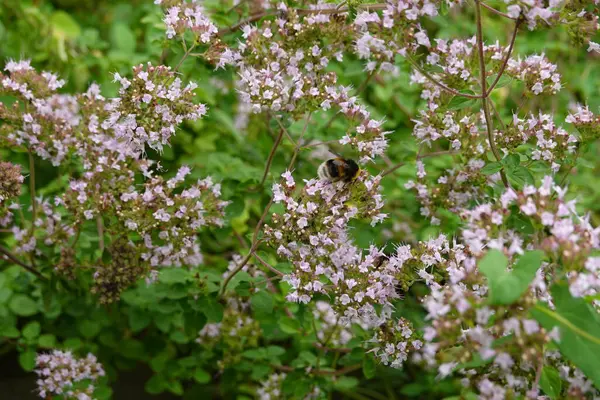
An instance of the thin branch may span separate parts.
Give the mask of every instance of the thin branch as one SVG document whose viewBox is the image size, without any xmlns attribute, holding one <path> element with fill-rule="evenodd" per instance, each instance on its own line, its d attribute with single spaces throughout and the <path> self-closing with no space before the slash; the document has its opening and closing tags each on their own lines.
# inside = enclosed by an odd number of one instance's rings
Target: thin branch
<svg viewBox="0 0 600 400">
<path fill-rule="evenodd" d="M 540 357 L 538 368 L 536 369 L 536 373 L 535 380 L 532 386 L 532 391 L 537 392 L 543 368 L 544 362 L 543 347 L 542 349 L 542 354 Z"/>
<path fill-rule="evenodd" d="M 562 188 L 565 183 L 572 170 L 576 167 L 578 158 L 580 154 L 580 152 L 581 151 L 577 150 L 573 161 L 569 167 L 568 166 L 567 170 L 564 175 L 559 184 L 560 188 L 561 186 Z"/>
<path fill-rule="evenodd" d="M 332 371 L 328 370 L 321 370 L 312 372 L 313 375 L 326 376 L 338 376 L 346 374 L 362 368 L 362 364 L 356 364 L 341 369 Z M 290 366 L 271 364 L 275 369 L 286 372 L 291 372 L 295 370 L 295 368 Z"/>
<path fill-rule="evenodd" d="M 220 30 L 217 35 L 220 37 L 235 31 L 241 27 L 261 19 L 268 16 L 274 16 L 278 14 L 277 12 L 269 11 L 263 11 L 263 12 L 253 15 L 244 20 L 243 20 L 236 24 L 230 27 Z"/>
<path fill-rule="evenodd" d="M 468 98 L 473 99 L 479 99 L 483 98 L 483 95 L 473 95 L 460 92 L 447 86 L 441 82 L 435 79 L 435 78 L 422 68 L 413 60 L 409 57 L 406 57 L 406 60 L 418 71 L 430 81 L 434 84 L 448 92 L 454 95 Z"/>
<path fill-rule="evenodd" d="M 522 19 L 518 19 L 515 24 L 515 27 L 511 39 L 507 54 L 506 55 L 496 77 L 496 78 L 487 91 L 484 91 L 487 98 L 495 87 L 499 81 L 503 74 L 507 66 L 509 60 L 512 54 L 515 42 L 519 27 L 523 21 Z"/>
<path fill-rule="evenodd" d="M 270 270 L 272 272 L 279 276 L 284 276 L 285 274 L 273 267 L 259 256 L 255 251 L 253 254 L 256 259 L 264 266 Z"/>
<path fill-rule="evenodd" d="M 504 123 L 500 114 L 496 108 L 494 102 L 489 99 L 488 100 L 495 114 L 497 119 L 500 123 L 502 127 L 503 130 L 506 130 L 506 126 Z"/>
<path fill-rule="evenodd" d="M 7 249 L 2 246 L 0 246 L 0 253 L 4 254 L 5 257 L 14 263 L 24 268 L 28 271 L 32 273 L 36 276 L 42 280 L 47 280 L 40 272 L 31 266 L 21 261 L 13 254 Z"/>
<path fill-rule="evenodd" d="M 442 150 L 444 151 L 439 151 L 430 153 L 423 155 L 417 155 L 416 161 L 425 158 L 441 155 L 451 155 L 459 153 L 458 151 L 446 150 Z M 405 163 L 407 162 L 402 162 L 395 165 L 381 174 L 382 178 L 383 177 L 392 173 L 401 167 L 407 164 Z"/>
<path fill-rule="evenodd" d="M 294 152 L 291 159 L 287 169 L 289 171 L 291 171 L 295 163 L 301 147 L 302 140 L 307 129 L 310 119 L 312 115 L 312 112 L 307 115 L 307 119 L 305 123 L 305 125 L 302 132 L 297 144 L 295 147 Z"/>
<path fill-rule="evenodd" d="M 356 91 L 356 95 L 358 95 L 362 93 L 366 88 L 368 84 L 375 74 L 376 72 L 376 70 L 374 70 L 370 72 L 367 77 L 360 85 L 357 89 Z"/>
<path fill-rule="evenodd" d="M 481 2 L 481 6 L 482 6 L 492 12 L 505 18 L 513 20 L 518 20 L 517 18 L 511 17 L 511 16 L 496 9 L 488 5 L 483 2 Z"/>
<path fill-rule="evenodd" d="M 283 125 L 279 119 L 280 118 L 275 117 L 276 122 L 278 123 L 280 127 L 284 132 L 286 136 L 294 146 L 297 146 L 296 141 L 292 138 L 290 134 L 287 130 Z"/>
<path fill-rule="evenodd" d="M 487 99 L 487 90 L 486 71 L 483 44 L 483 34 L 480 3 L 480 0 L 475 0 L 476 17 L 477 27 L 477 39 L 480 73 L 480 83 L 483 95 L 481 98 L 482 106 L 484 113 L 487 131 L 488 140 L 493 154 L 497 161 L 500 161 L 502 158 L 495 144 L 493 133 L 493 122 L 491 117 Z M 505 187 L 509 187 L 508 181 L 503 170 L 501 170 L 500 174 Z"/>
<path fill-rule="evenodd" d="M 392 95 L 392 99 L 397 108 L 404 114 L 405 114 L 408 119 L 407 123 L 414 126 L 414 122 L 412 120 L 412 116 L 410 112 L 400 101 L 396 95 Z M 377 75 L 375 77 L 376 82 L 382 87 L 385 87 L 385 82 L 384 80 L 381 76 Z"/>
<path fill-rule="evenodd" d="M 236 24 L 220 30 L 217 35 L 220 37 L 233 32 L 246 25 L 260 20 L 265 17 L 276 16 L 281 14 L 281 12 L 277 10 L 265 10 L 265 11 L 252 15 Z M 334 9 L 294 9 L 299 15 L 326 14 L 341 14 L 349 11 L 349 7 L 339 7 L 339 6 Z M 359 9 L 367 11 L 384 10 L 388 5 L 384 3 L 375 3 L 373 4 L 363 4 L 358 6 Z"/>
<path fill-rule="evenodd" d="M 176 66 L 173 71 L 174 73 L 177 72 L 180 67 L 190 54 L 195 47 L 196 45 L 196 43 L 195 43 L 188 49 L 187 49 L 184 55 Z"/>
<path fill-rule="evenodd" d="M 227 277 L 224 281 L 220 293 L 221 297 L 224 294 L 227 286 L 231 280 L 247 263 L 262 241 L 258 240 L 258 236 L 267 215 L 274 201 L 273 195 L 271 197 L 254 229 L 251 248 L 248 254 L 242 261 Z M 294 142 L 295 148 L 291 161 L 288 167 L 290 171 L 294 164 L 300 149 L 300 146 Z M 307 128 L 311 115 L 309 112 L 304 129 L 298 141 L 300 143 Z M 282 130 L 287 133 L 287 131 L 277 117 L 276 120 L 279 124 Z M 290 137 L 292 141 L 294 140 Z"/>
<path fill-rule="evenodd" d="M 337 143 L 339 143 L 339 139 L 335 139 L 337 140 L 333 140 L 321 142 L 311 143 L 307 145 L 301 147 L 301 149 L 307 149 L 320 146 L 323 145 L 327 145 Z"/>
<path fill-rule="evenodd" d="M 34 236 L 36 217 L 37 219 L 37 205 L 36 192 L 35 185 L 36 187 L 35 166 L 34 159 L 32 151 L 28 147 L 28 153 L 30 174 L 29 178 L 30 188 L 30 192 L 32 212 L 32 217 L 30 233 L 31 236 Z M 35 261 L 35 257 L 33 252 L 29 253 L 29 257 L 33 269 L 37 268 Z"/>
<path fill-rule="evenodd" d="M 98 215 L 96 219 L 98 238 L 99 236 L 99 244 L 100 253 L 101 255 L 104 251 L 105 244 L 104 241 L 104 230 L 103 219 L 101 215 Z"/>
<path fill-rule="evenodd" d="M 259 182 L 259 187 L 262 187 L 264 184 L 271 167 L 274 156 L 278 147 L 281 142 L 284 132 L 283 128 L 282 130 L 281 128 L 279 134 L 276 138 L 272 148 L 268 157 L 267 162 L 263 176 L 260 183 Z"/>
<path fill-rule="evenodd" d="M 222 296 L 225 292 L 227 286 L 231 280 L 238 272 L 242 270 L 252 256 L 255 249 L 254 245 L 250 250 L 249 252 L 246 256 L 238 265 L 225 279 L 221 288 L 219 295 Z"/>
<path fill-rule="evenodd" d="M 349 7 L 335 7 L 337 8 L 325 9 L 296 9 L 299 15 L 314 14 L 337 14 L 344 13 L 349 11 Z M 356 7 L 362 10 L 369 11 L 373 11 L 382 10 L 386 8 L 388 4 L 382 3 L 374 3 L 370 4 L 361 4 Z"/>
<path fill-rule="evenodd" d="M 29 168 L 30 172 L 29 181 L 31 202 L 32 212 L 32 222 L 31 233 L 32 235 L 35 226 L 35 222 L 37 214 L 37 203 L 36 199 L 35 178 L 35 168 L 33 155 L 30 149 L 28 149 L 29 163 Z"/>
<path fill-rule="evenodd" d="M 348 353 L 352 352 L 352 349 L 346 348 L 335 348 L 324 346 L 323 344 L 317 343 L 313 343 L 313 346 L 320 350 L 332 352 L 343 353 Z"/>
</svg>

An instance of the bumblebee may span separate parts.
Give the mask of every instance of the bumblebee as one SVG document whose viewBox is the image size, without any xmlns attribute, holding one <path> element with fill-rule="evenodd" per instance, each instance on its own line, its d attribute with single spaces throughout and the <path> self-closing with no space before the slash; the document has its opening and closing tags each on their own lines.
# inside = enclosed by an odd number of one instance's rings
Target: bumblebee
<svg viewBox="0 0 600 400">
<path fill-rule="evenodd" d="M 335 182 L 339 181 L 350 182 L 355 179 L 358 174 L 360 169 L 357 163 L 350 159 L 346 159 L 339 157 L 327 160 L 320 165 L 318 169 L 318 174 L 319 178 Z"/>
</svg>

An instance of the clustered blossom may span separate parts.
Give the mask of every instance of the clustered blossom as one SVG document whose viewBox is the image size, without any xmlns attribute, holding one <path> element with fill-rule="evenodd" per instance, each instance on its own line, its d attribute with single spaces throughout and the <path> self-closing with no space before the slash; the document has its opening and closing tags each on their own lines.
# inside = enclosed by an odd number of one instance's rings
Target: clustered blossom
<svg viewBox="0 0 600 400">
<path fill-rule="evenodd" d="M 324 301 L 317 301 L 315 304 L 315 308 L 313 311 L 313 315 L 320 324 L 319 328 L 316 333 L 318 339 L 322 344 L 335 347 L 342 346 L 349 342 L 353 337 L 352 333 L 347 327 L 340 324 L 339 317 L 329 303 Z"/>
<path fill-rule="evenodd" d="M 223 355 L 219 359 L 218 366 L 221 370 L 240 361 L 242 352 L 248 349 L 257 347 L 259 340 L 262 335 L 262 331 L 258 322 L 249 315 L 249 302 L 233 297 L 227 297 L 227 302 L 222 321 L 217 323 L 207 323 L 199 332 L 196 341 L 199 345 L 208 348 L 213 348 L 218 343 L 223 350 Z"/>
<path fill-rule="evenodd" d="M 53 350 L 50 354 L 38 354 L 36 358 L 36 364 L 35 371 L 38 376 L 37 384 L 38 388 L 37 390 L 40 397 L 45 399 L 55 395 L 62 396 L 66 399 L 87 400 L 93 400 L 94 384 L 99 378 L 104 376 L 105 373 L 101 365 L 93 354 L 88 354 L 86 358 L 77 359 L 70 351 Z"/>
<path fill-rule="evenodd" d="M 425 59 L 425 64 L 427 68 L 441 69 L 442 72 L 431 72 L 430 76 L 448 86 L 460 91 L 472 90 L 477 87 L 480 78 L 478 74 L 473 74 L 472 71 L 477 71 L 478 65 L 478 55 L 475 36 L 465 40 L 457 39 L 451 40 L 435 39 L 435 44 L 427 44 L 429 53 Z M 562 89 L 561 76 L 557 71 L 557 66 L 551 62 L 543 55 L 530 55 L 524 59 L 520 57 L 509 57 L 504 74 L 509 77 L 524 83 L 527 91 L 536 95 L 543 94 L 553 94 Z M 418 70 L 414 70 L 411 78 L 411 82 L 423 85 L 422 98 L 428 101 L 428 109 L 435 110 L 443 103 L 439 100 L 453 96 L 432 82 Z M 509 46 L 501 46 L 498 42 L 491 44 L 484 44 L 483 49 L 489 72 L 489 76 L 494 76 L 494 71 L 499 71 L 509 51 Z"/>
<path fill-rule="evenodd" d="M 130 80 L 115 73 L 114 80 L 120 83 L 119 97 L 111 100 L 103 109 L 109 113 L 108 118 L 101 122 L 101 128 L 106 131 L 111 131 L 117 141 L 122 142 L 131 147 L 132 151 L 143 151 L 145 143 L 152 148 L 160 151 L 168 143 L 171 136 L 175 133 L 176 127 L 184 121 L 195 121 L 206 115 L 207 109 L 205 104 L 193 104 L 194 91 L 197 87 L 196 83 L 191 82 L 184 86 L 181 80 L 170 67 L 162 66 L 153 66 L 149 62 L 146 67 L 142 65 L 133 68 L 133 78 Z M 96 125 L 90 132 L 98 133 Z"/>
<path fill-rule="evenodd" d="M 481 134 L 484 129 L 480 118 L 471 114 L 451 110 L 441 113 L 429 109 L 421 111 L 419 119 L 414 121 L 413 135 L 424 144 L 431 146 L 437 144 L 450 148 L 450 152 L 460 151 L 463 156 L 458 160 L 459 164 L 437 176 L 435 183 L 431 182 L 422 161 L 417 161 L 417 182 L 411 180 L 404 186 L 408 189 L 414 189 L 421 206 L 421 215 L 431 219 L 434 224 L 440 223 L 436 213 L 439 208 L 456 212 L 462 207 L 468 206 L 469 202 L 487 197 L 484 189 L 498 180 L 498 174 L 485 174 L 483 170 L 485 166 L 485 154 L 489 149 L 489 143 L 486 136 Z M 577 149 L 578 139 L 567 131 L 554 123 L 552 116 L 541 112 L 537 115 L 533 114 L 523 119 L 514 114 L 512 123 L 495 131 L 495 145 L 506 154 L 510 154 L 523 145 L 529 145 L 524 153 L 532 160 L 543 162 L 555 172 L 570 159 Z M 575 116 L 569 116 L 566 121 L 577 122 Z M 585 124 L 578 123 L 584 129 Z"/>
<path fill-rule="evenodd" d="M 405 188 L 411 190 L 415 190 L 417 198 L 421 205 L 420 212 L 422 216 L 429 218 L 433 225 L 437 225 L 441 222 L 436 213 L 438 209 L 446 209 L 455 213 L 472 201 L 483 197 L 485 192 L 484 190 L 485 184 L 492 179 L 484 175 L 481 171 L 485 164 L 483 160 L 479 158 L 472 158 L 461 168 L 454 168 L 446 170 L 444 174 L 437 179 L 437 184 L 433 185 L 426 182 L 426 173 L 424 164 L 420 161 L 417 164 L 418 171 L 417 176 L 417 182 L 410 180 L 405 184 Z M 479 145 L 475 147 L 477 154 L 483 153 L 483 146 Z"/>
<path fill-rule="evenodd" d="M 260 400 L 276 400 L 282 398 L 281 386 L 283 381 L 287 375 L 284 373 L 275 373 L 270 375 L 267 379 L 261 383 L 261 387 L 257 388 L 257 394 Z"/>
<path fill-rule="evenodd" d="M 12 198 L 17 197 L 21 194 L 21 186 L 24 180 L 24 176 L 21 173 L 21 166 L 7 162 L 0 161 L 0 206 L 4 205 L 6 201 Z"/>
<path fill-rule="evenodd" d="M 599 29 L 598 24 L 598 17 L 592 12 L 586 11 L 585 7 L 586 3 L 591 4 L 598 4 L 597 0 L 585 2 L 573 2 L 561 0 L 552 0 L 548 1 L 540 0 L 503 0 L 507 5 L 507 14 L 514 19 L 523 18 L 527 23 L 529 30 L 563 24 L 567 25 L 574 40 L 578 44 L 587 42 L 592 34 Z"/>
<path fill-rule="evenodd" d="M 535 321 L 528 318 L 528 310 L 539 300 L 553 304 L 548 288 L 556 275 L 556 266 L 560 265 L 570 283 L 570 291 L 573 296 L 596 294 L 598 289 L 600 261 L 591 254 L 600 248 L 600 228 L 593 228 L 587 218 L 576 215 L 575 201 L 565 199 L 565 190 L 554 184 L 551 177 L 546 177 L 539 187 L 525 186 L 522 191 L 506 190 L 498 202 L 481 204 L 463 211 L 461 215 L 465 222 L 459 242 L 451 243 L 442 236 L 437 242 L 430 241 L 425 251 L 407 246 L 399 247 L 395 258 L 402 260 L 401 273 L 412 273 L 407 277 L 397 276 L 399 281 L 410 282 L 415 272 L 430 287 L 431 293 L 423 300 L 431 324 L 423 332 L 424 343 L 420 351 L 414 354 L 414 359 L 433 367 L 437 365 L 439 374 L 443 377 L 455 372 L 465 375 L 464 383 L 477 388 L 484 398 L 501 392 L 496 386 L 502 381 L 502 396 L 524 394 L 533 388 L 527 385 L 534 380 L 536 367 L 544 353 L 544 344 L 552 340 L 558 340 L 557 331 L 548 332 Z M 499 249 L 514 260 L 527 250 L 538 249 L 543 251 L 548 261 L 542 265 L 529 289 L 518 301 L 518 306 L 509 312 L 506 308 L 491 305 L 486 301 L 488 290 L 485 279 L 476 266 L 478 261 L 490 249 Z M 534 239 L 504 228 L 508 217 L 516 213 L 535 224 L 544 226 L 548 229 Z M 458 364 L 470 361 L 476 353 L 481 359 L 493 361 L 475 372 L 456 368 Z M 455 353 L 453 360 L 444 355 L 447 349 L 456 347 L 457 342 L 461 344 L 461 351 Z M 502 345 L 494 344 L 496 339 L 513 335 L 513 339 L 503 341 Z M 472 321 L 472 327 L 464 328 L 465 321 Z M 587 393 L 592 387 L 579 384 Z"/>
<path fill-rule="evenodd" d="M 347 133 L 339 142 L 344 145 L 349 144 L 358 150 L 361 156 L 360 161 L 366 162 L 382 155 L 387 146 L 386 133 L 382 128 L 383 121 L 372 118 L 364 106 L 360 105 L 356 97 L 350 95 L 350 88 L 338 85 L 336 73 L 325 70 L 332 60 L 343 61 L 342 55 L 353 33 L 344 22 L 327 14 L 311 14 L 303 16 L 281 4 L 279 17 L 274 21 L 266 21 L 259 27 L 248 25 L 243 27 L 242 39 L 237 48 L 224 47 L 217 42 L 209 53 L 209 59 L 218 59 L 217 68 L 233 65 L 237 70 L 239 78 L 236 84 L 241 103 L 239 107 L 244 112 L 260 113 L 269 111 L 275 113 L 286 112 L 296 116 L 321 110 L 338 109 L 349 121 Z"/>
<path fill-rule="evenodd" d="M 531 55 L 523 59 L 509 59 L 506 70 L 507 74 L 523 81 L 528 89 L 536 95 L 544 93 L 550 94 L 554 94 L 561 90 L 562 86 L 561 81 L 561 75 L 557 72 L 557 66 L 551 62 L 543 55 Z"/>
<path fill-rule="evenodd" d="M 73 129 L 80 121 L 77 102 L 75 96 L 57 94 L 56 90 L 64 85 L 64 81 L 58 79 L 54 74 L 47 72 L 38 73 L 30 65 L 29 59 L 16 62 L 11 60 L 6 65 L 4 69 L 9 75 L 0 74 L 0 80 L 2 84 L 0 91 L 4 94 L 16 96 L 23 102 L 32 105 L 24 112 L 19 107 L 20 101 L 15 102 L 10 108 L 0 103 L 0 117 L 4 122 L 0 128 L 0 143 L 7 145 L 22 146 L 43 159 L 48 160 L 56 167 L 68 159 L 67 155 L 79 144 Z"/>
<path fill-rule="evenodd" d="M 192 169 L 184 165 L 170 178 L 159 175 L 161 164 L 145 158 L 146 146 L 159 151 L 168 144 L 178 125 L 185 121 L 194 121 L 206 114 L 206 106 L 193 102 L 195 83 L 186 84 L 168 67 L 147 65 L 134 67 L 132 79 L 114 74 L 115 81 L 120 83 L 119 98 L 107 99 L 102 96 L 98 85 L 92 84 L 85 93 L 75 96 L 54 94 L 63 83 L 50 73 L 39 74 L 25 61 L 11 62 L 5 68 L 11 75 L 3 78 L 5 91 L 19 98 L 11 109 L 0 107 L 0 114 L 5 122 L 0 129 L 2 141 L 14 146 L 21 146 L 56 165 L 68 166 L 78 160 L 83 166 L 83 172 L 73 174 L 65 193 L 54 198 L 37 198 L 39 204 L 33 223 L 37 229 L 31 229 L 22 221 L 10 227 L 16 240 L 15 251 L 19 253 L 32 253 L 39 245 L 59 247 L 61 253 L 55 269 L 72 277 L 79 267 L 95 270 L 93 291 L 98 293 L 102 302 L 115 302 L 121 292 L 140 278 L 155 275 L 157 267 L 176 266 L 195 266 L 203 262 L 196 232 L 207 226 L 222 226 L 223 209 L 228 203 L 221 200 L 220 185 L 208 177 L 188 186 L 183 186 Z M 77 260 L 73 253 L 62 248 L 77 246 L 83 223 L 91 219 L 106 234 L 121 237 L 102 249 L 111 255 L 110 262 L 99 260 Z M 0 222 L 5 227 L 13 221 L 13 211 L 0 215 Z"/>
<path fill-rule="evenodd" d="M 531 160 L 542 160 L 548 163 L 554 172 L 558 171 L 561 164 L 567 159 L 568 155 L 574 153 L 578 141 L 576 137 L 562 128 L 555 125 L 551 115 L 539 113 L 537 116 L 532 114 L 526 119 L 522 119 L 515 115 L 513 117 L 512 125 L 507 127 L 506 130 L 498 135 L 498 145 L 510 151 L 522 144 L 534 141 L 534 148 L 531 153 Z"/>
<path fill-rule="evenodd" d="M 393 266 L 383 267 L 379 261 L 383 252 L 373 247 L 367 252 L 360 251 L 352 242 L 348 235 L 348 222 L 357 218 L 371 219 L 373 225 L 385 219 L 385 214 L 379 213 L 383 203 L 379 188 L 380 177 L 370 177 L 364 170 L 350 183 L 311 179 L 305 183 L 300 199 L 294 198 L 295 181 L 289 172 L 283 173 L 284 183 L 273 185 L 274 203 L 284 203 L 285 209 L 282 215 L 274 214 L 270 225 L 265 226 L 265 238 L 280 256 L 287 258 L 292 264 L 295 271 L 283 278 L 293 288 L 286 298 L 290 301 L 307 303 L 316 295 L 323 293 L 335 293 L 334 308 L 341 316 L 341 324 L 363 321 L 369 325 L 378 320 L 373 304 L 388 305 L 390 300 L 396 296 L 392 272 Z M 326 289 L 326 281 L 333 285 L 333 289 Z"/>
<path fill-rule="evenodd" d="M 377 12 L 361 11 L 353 22 L 358 31 L 355 46 L 355 53 L 362 59 L 367 61 L 366 67 L 367 71 L 375 71 L 378 67 L 385 71 L 396 72 L 397 67 L 394 66 L 394 57 L 398 54 L 402 56 L 412 55 L 424 47 L 428 48 L 431 44 L 428 33 L 419 22 L 420 17 L 433 17 L 438 15 L 438 6 L 440 2 L 425 0 L 390 0 L 380 16 Z"/>
<path fill-rule="evenodd" d="M 166 26 L 166 34 L 168 39 L 172 39 L 177 36 L 182 36 L 187 31 L 191 31 L 203 43 L 209 43 L 214 36 L 218 33 L 218 29 L 205 14 L 204 9 L 199 0 L 192 0 L 188 2 L 185 0 L 154 0 L 155 4 L 159 4 L 165 11 L 165 15 L 163 20 Z"/>
<path fill-rule="evenodd" d="M 573 125 L 582 135 L 582 141 L 590 142 L 600 137 L 600 117 L 591 112 L 588 106 L 577 105 L 576 111 L 570 114 L 566 117 L 565 122 Z"/>
<path fill-rule="evenodd" d="M 400 368 L 407 359 L 409 352 L 415 351 L 421 349 L 422 343 L 420 340 L 415 338 L 415 333 L 411 323 L 402 317 L 396 321 L 389 320 L 376 328 L 376 332 L 374 336 L 370 341 L 377 345 L 384 345 L 381 347 L 375 347 L 371 350 L 379 361 L 384 365 L 388 365 L 393 368 Z"/>
</svg>

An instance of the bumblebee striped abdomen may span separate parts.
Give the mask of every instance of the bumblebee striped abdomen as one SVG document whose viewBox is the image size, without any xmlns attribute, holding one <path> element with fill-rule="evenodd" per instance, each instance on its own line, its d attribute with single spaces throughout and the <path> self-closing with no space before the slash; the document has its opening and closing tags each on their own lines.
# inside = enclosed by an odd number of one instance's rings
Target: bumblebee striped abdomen
<svg viewBox="0 0 600 400">
<path fill-rule="evenodd" d="M 350 182 L 357 176 L 360 169 L 354 160 L 339 158 L 338 158 L 328 160 L 321 164 L 318 170 L 318 174 L 321 179 L 326 179 L 334 182 L 339 181 Z"/>
</svg>

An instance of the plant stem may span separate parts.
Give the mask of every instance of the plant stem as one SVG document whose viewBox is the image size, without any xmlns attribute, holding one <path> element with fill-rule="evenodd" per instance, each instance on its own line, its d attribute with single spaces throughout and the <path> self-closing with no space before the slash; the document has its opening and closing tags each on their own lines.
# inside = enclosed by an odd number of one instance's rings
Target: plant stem
<svg viewBox="0 0 600 400">
<path fill-rule="evenodd" d="M 447 86 L 441 82 L 435 79 L 435 78 L 422 68 L 413 60 L 409 57 L 406 57 L 406 60 L 418 71 L 430 81 L 434 84 L 448 92 L 454 95 L 468 98 L 473 99 L 479 99 L 483 98 L 483 95 L 473 95 L 460 92 Z"/>
<path fill-rule="evenodd" d="M 240 263 L 225 279 L 221 288 L 219 295 L 223 296 L 225 292 L 227 286 L 231 280 L 247 263 L 252 256 L 255 249 L 255 248 L 253 245 L 249 252 L 246 256 Z"/>
<path fill-rule="evenodd" d="M 101 215 L 98 215 L 96 219 L 98 238 L 99 236 L 99 244 L 100 253 L 101 255 L 104 251 L 105 244 L 104 241 L 104 230 L 103 219 Z"/>
<path fill-rule="evenodd" d="M 600 345 L 600 339 L 588 333 L 587 331 L 583 330 L 576 326 L 567 319 L 553 311 L 544 307 L 540 305 L 536 305 L 535 309 L 553 318 L 564 325 L 575 333 L 579 335 L 596 344 Z"/>
<path fill-rule="evenodd" d="M 416 159 L 419 160 L 425 158 L 441 155 L 451 155 L 459 153 L 457 152 L 459 151 L 444 150 L 443 151 L 439 151 L 430 153 L 423 155 L 418 155 Z M 405 162 L 402 162 L 395 165 L 381 174 L 382 177 L 386 176 L 395 171 L 406 164 Z"/>
<path fill-rule="evenodd" d="M 487 91 L 485 91 L 485 97 L 489 97 L 490 94 L 499 81 L 505 70 L 507 66 L 508 62 L 511 57 L 519 27 L 523 20 L 522 19 L 518 19 L 515 24 L 515 27 L 511 39 L 507 54 L 504 59 L 500 69 L 493 83 L 492 83 Z"/>
<path fill-rule="evenodd" d="M 190 54 L 195 47 L 196 45 L 196 43 L 194 43 L 185 53 L 183 57 L 181 59 L 176 66 L 173 71 L 174 73 L 177 72 L 180 67 Z"/>
<path fill-rule="evenodd" d="M 270 264 L 263 260 L 255 251 L 253 254 L 256 259 L 264 266 L 266 267 L 272 272 L 279 276 L 284 276 L 284 273 L 283 273 L 270 265 Z"/>
<path fill-rule="evenodd" d="M 36 276 L 42 280 L 47 280 L 40 272 L 31 266 L 21 261 L 13 254 L 7 249 L 2 246 L 0 246 L 0 253 L 4 254 L 6 258 L 18 265 L 24 268 L 28 271 L 32 273 Z"/>
<path fill-rule="evenodd" d="M 490 113 L 487 97 L 489 94 L 487 91 L 486 70 L 483 45 L 483 34 L 481 14 L 480 4 L 480 0 L 475 0 L 475 4 L 477 28 L 477 42 L 479 59 L 480 73 L 480 84 L 483 96 L 481 96 L 482 106 L 484 113 L 487 131 L 488 140 L 493 154 L 497 161 L 501 161 L 502 158 L 495 144 L 493 132 L 493 122 Z M 504 170 L 501 170 L 500 173 L 504 186 L 508 188 L 509 186 Z"/>
<path fill-rule="evenodd" d="M 481 6 L 482 6 L 492 12 L 505 18 L 513 20 L 517 20 L 517 18 L 514 18 L 509 15 L 498 10 L 490 6 L 485 3 L 481 2 Z"/>
<path fill-rule="evenodd" d="M 285 131 L 281 128 L 279 134 L 277 137 L 272 148 L 268 157 L 267 162 L 263 176 L 260 183 L 259 182 L 259 187 L 262 187 L 264 184 L 272 164 L 273 159 L 276 151 L 278 147 L 281 142 L 284 132 Z"/>
<path fill-rule="evenodd" d="M 35 171 L 34 158 L 32 153 L 30 149 L 28 149 L 30 174 L 29 178 L 30 192 L 32 212 L 32 224 L 31 231 L 32 235 L 35 226 L 35 222 L 37 214 L 36 189 L 35 188 Z"/>
</svg>

